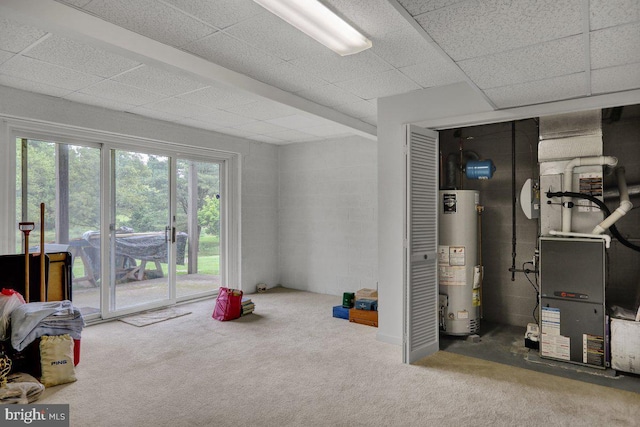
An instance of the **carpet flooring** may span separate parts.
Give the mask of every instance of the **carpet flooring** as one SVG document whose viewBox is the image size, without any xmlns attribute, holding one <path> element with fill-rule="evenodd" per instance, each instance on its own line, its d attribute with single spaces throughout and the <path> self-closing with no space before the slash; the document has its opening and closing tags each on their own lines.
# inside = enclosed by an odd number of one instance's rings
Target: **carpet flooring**
<svg viewBox="0 0 640 427">
<path fill-rule="evenodd" d="M 340 297 L 276 288 L 265 293 L 250 295 L 256 306 L 255 313 L 230 322 L 220 322 L 211 318 L 215 300 L 205 300 L 180 306 L 193 314 L 139 328 L 115 321 L 90 326 L 83 331 L 81 361 L 76 370 L 77 382 L 47 389 L 38 403 L 69 403 L 71 426 L 237 426 L 241 425 L 286 426 L 636 426 L 640 417 L 640 394 L 587 383 L 444 351 L 411 365 L 401 364 L 401 348 L 376 340 L 376 329 L 331 317 L 332 307 L 341 303 Z"/>
</svg>

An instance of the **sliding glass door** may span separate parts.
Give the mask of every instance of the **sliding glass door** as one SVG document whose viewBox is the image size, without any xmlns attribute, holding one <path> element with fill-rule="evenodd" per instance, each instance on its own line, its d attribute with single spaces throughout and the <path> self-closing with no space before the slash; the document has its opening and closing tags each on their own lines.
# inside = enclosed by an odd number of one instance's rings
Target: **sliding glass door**
<svg viewBox="0 0 640 427">
<path fill-rule="evenodd" d="M 109 318 L 172 304 L 176 302 L 214 294 L 225 279 L 226 265 L 226 173 L 227 159 L 207 156 L 196 150 L 179 155 L 169 149 L 155 152 L 150 145 L 135 146 L 128 142 L 113 143 L 90 139 L 77 144 L 77 139 L 61 142 L 38 136 L 23 137 L 19 133 L 16 137 L 15 214 L 16 222 L 35 222 L 35 229 L 30 235 L 30 252 L 40 252 L 40 204 L 45 203 L 45 250 L 49 253 L 71 253 L 71 299 L 87 318 Z M 15 227 L 15 253 L 23 253 L 23 234 Z"/>
</svg>

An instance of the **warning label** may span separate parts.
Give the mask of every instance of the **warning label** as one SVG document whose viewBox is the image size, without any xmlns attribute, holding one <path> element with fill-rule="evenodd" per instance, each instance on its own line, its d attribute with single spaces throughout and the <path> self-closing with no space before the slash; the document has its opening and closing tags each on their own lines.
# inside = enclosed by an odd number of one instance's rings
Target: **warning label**
<svg viewBox="0 0 640 427">
<path fill-rule="evenodd" d="M 595 173 L 585 173 L 579 175 L 579 193 L 599 197 L 603 196 L 603 178 L 601 174 Z M 587 200 L 581 199 L 577 201 L 577 203 L 579 212 L 592 212 L 599 211 L 599 207 Z"/>
<path fill-rule="evenodd" d="M 439 266 L 438 270 L 439 272 L 439 283 L 442 285 L 457 285 L 462 286 L 466 285 L 466 267 L 446 266 Z"/>
<path fill-rule="evenodd" d="M 449 264 L 452 266 L 462 266 L 466 265 L 465 260 L 465 246 L 449 246 Z"/>
<path fill-rule="evenodd" d="M 560 335 L 560 309 L 548 307 L 542 307 L 541 338 L 541 356 L 565 360 L 570 360 L 570 338 L 565 336 Z"/>
</svg>

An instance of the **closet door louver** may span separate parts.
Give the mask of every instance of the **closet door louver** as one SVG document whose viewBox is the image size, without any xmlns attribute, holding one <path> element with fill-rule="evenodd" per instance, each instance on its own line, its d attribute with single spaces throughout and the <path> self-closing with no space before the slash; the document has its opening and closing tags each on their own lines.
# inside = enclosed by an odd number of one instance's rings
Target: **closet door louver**
<svg viewBox="0 0 640 427">
<path fill-rule="evenodd" d="M 404 363 L 412 363 L 439 350 L 438 324 L 437 239 L 438 234 L 437 213 L 438 179 L 438 136 L 436 132 L 409 125 L 406 136 L 406 213 L 405 240 L 405 262 L 406 266 L 405 285 Z"/>
</svg>

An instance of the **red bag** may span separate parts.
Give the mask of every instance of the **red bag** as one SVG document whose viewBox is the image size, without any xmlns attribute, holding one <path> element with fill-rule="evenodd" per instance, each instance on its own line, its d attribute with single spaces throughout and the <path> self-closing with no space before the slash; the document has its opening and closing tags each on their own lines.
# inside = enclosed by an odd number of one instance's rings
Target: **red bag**
<svg viewBox="0 0 640 427">
<path fill-rule="evenodd" d="M 240 317 L 242 312 L 242 298 L 243 294 L 242 290 L 220 287 L 212 317 L 217 320 L 223 321 L 232 320 Z"/>
</svg>

